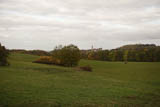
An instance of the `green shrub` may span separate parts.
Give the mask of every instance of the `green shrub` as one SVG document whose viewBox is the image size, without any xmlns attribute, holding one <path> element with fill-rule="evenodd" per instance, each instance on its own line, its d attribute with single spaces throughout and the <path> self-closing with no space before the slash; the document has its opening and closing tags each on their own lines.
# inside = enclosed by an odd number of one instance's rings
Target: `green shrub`
<svg viewBox="0 0 160 107">
<path fill-rule="evenodd" d="M 67 66 L 68 67 L 77 66 L 80 59 L 80 51 L 78 47 L 74 45 L 70 45 L 66 46 L 60 48 L 56 48 L 53 52 L 53 53 L 52 57 L 60 60 L 60 65 Z"/>
</svg>

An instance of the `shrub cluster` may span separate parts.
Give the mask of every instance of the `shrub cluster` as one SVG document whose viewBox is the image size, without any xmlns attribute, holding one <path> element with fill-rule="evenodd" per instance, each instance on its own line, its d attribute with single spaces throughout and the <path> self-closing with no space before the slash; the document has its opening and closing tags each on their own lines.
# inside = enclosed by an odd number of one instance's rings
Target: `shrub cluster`
<svg viewBox="0 0 160 107">
<path fill-rule="evenodd" d="M 49 64 L 53 64 L 60 65 L 60 60 L 52 57 L 50 56 L 41 56 L 40 58 L 35 61 L 34 62 L 34 63 L 38 63 Z"/>
<path fill-rule="evenodd" d="M 9 56 L 9 51 L 3 46 L 0 44 L 0 66 L 10 65 L 9 64 L 7 60 L 8 54 Z"/>
<path fill-rule="evenodd" d="M 80 51 L 78 47 L 74 45 L 67 45 L 69 46 L 59 47 L 61 48 L 56 48 L 52 53 L 52 57 L 58 59 L 59 59 L 61 64 L 59 65 L 71 67 L 73 66 L 77 66 L 80 59 Z"/>
<path fill-rule="evenodd" d="M 77 66 L 80 59 L 80 51 L 77 46 L 71 45 L 67 45 L 69 46 L 59 47 L 60 48 L 56 47 L 54 51 L 52 51 L 52 56 L 44 56 L 39 58 L 39 59 L 35 61 L 33 62 L 39 63 L 50 64 L 54 64 L 64 66 L 70 67 L 75 66 Z"/>
</svg>

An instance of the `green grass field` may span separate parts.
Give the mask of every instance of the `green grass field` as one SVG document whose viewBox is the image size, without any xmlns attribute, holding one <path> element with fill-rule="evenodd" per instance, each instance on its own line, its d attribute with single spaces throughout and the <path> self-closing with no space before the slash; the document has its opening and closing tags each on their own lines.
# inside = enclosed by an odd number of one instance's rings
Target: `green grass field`
<svg viewBox="0 0 160 107">
<path fill-rule="evenodd" d="M 9 56 L 9 61 L 11 65 L 8 67 L 0 67 L 0 107 L 6 106 L 17 107 L 54 107 L 85 107 L 104 107 L 108 106 L 115 107 L 141 107 L 145 106 L 150 107 L 160 107 L 160 63 L 155 63 L 129 62 L 127 65 L 122 62 L 108 62 L 96 61 L 80 60 L 80 66 L 86 65 L 90 64 L 93 68 L 93 72 L 79 71 L 75 68 L 67 68 L 58 66 L 41 64 L 31 63 L 39 57 L 37 56 L 14 53 Z"/>
</svg>

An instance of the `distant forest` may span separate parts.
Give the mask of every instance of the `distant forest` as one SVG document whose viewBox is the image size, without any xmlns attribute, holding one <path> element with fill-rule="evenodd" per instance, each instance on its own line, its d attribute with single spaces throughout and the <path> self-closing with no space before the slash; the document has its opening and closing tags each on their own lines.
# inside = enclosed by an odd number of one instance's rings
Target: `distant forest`
<svg viewBox="0 0 160 107">
<path fill-rule="evenodd" d="M 95 60 L 106 61 L 124 61 L 141 62 L 160 62 L 160 46 L 156 46 L 155 44 L 135 44 L 131 45 L 126 45 L 115 49 L 109 50 L 104 50 L 100 48 L 98 49 L 94 49 L 94 48 L 86 50 L 81 50 L 81 59 Z M 49 56 L 53 54 L 53 51 L 49 52 L 48 52 L 41 50 L 29 50 L 31 51 L 23 50 L 10 50 L 10 52 L 18 52 L 23 53 L 36 55 L 43 56 Z"/>
</svg>

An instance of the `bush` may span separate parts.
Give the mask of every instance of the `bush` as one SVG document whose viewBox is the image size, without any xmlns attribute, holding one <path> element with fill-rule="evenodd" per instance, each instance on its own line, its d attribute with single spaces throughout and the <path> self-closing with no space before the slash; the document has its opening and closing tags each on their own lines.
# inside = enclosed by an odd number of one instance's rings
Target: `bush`
<svg viewBox="0 0 160 107">
<path fill-rule="evenodd" d="M 81 70 L 92 72 L 92 67 L 88 65 L 86 66 L 80 67 Z"/>
<path fill-rule="evenodd" d="M 38 59 L 39 60 L 37 60 L 33 62 L 37 63 L 52 64 L 64 66 L 70 67 L 78 65 L 78 63 L 80 59 L 80 51 L 77 46 L 71 45 L 70 45 L 63 47 L 61 45 L 61 48 L 57 48 L 52 52 L 52 56 L 43 56 Z"/>
<path fill-rule="evenodd" d="M 8 54 L 9 56 L 9 51 L 3 46 L 0 44 L 0 66 L 10 65 L 9 64 L 7 60 Z"/>
<path fill-rule="evenodd" d="M 37 63 L 49 64 L 52 64 L 61 65 L 61 61 L 58 59 L 54 58 L 50 56 L 41 56 L 40 58 L 35 61 L 32 62 Z"/>
<path fill-rule="evenodd" d="M 58 48 L 56 48 L 53 52 L 52 57 L 58 59 L 59 59 L 60 63 L 60 65 L 67 66 L 68 67 L 77 66 L 80 59 L 80 51 L 78 47 L 74 45 L 69 45 L 64 47 Z"/>
<path fill-rule="evenodd" d="M 53 61 L 51 57 L 47 56 L 41 56 L 40 58 L 33 62 L 36 63 L 40 63 L 49 64 L 53 64 Z"/>
</svg>

